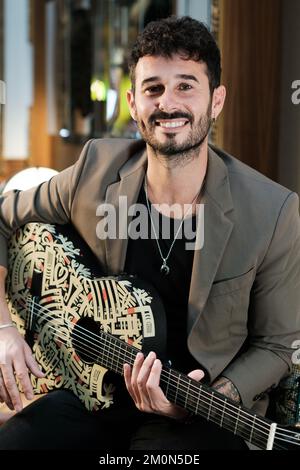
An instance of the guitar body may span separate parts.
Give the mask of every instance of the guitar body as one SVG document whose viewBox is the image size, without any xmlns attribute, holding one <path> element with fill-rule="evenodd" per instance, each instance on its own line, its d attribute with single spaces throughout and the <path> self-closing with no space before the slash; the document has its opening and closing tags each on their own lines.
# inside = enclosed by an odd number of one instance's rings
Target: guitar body
<svg viewBox="0 0 300 470">
<path fill-rule="evenodd" d="M 73 229 L 69 226 L 59 226 L 31 223 L 18 230 L 11 239 L 9 245 L 9 274 L 7 284 L 9 304 L 13 320 L 31 347 L 36 360 L 45 374 L 45 378 L 37 378 L 31 374 L 31 380 L 35 394 L 43 394 L 52 390 L 62 388 L 71 390 L 85 405 L 87 409 L 94 410 L 111 406 L 114 400 L 114 376 L 100 362 L 108 363 L 115 360 L 109 353 L 104 361 L 99 361 L 102 337 L 101 332 L 108 333 L 139 350 L 147 351 L 152 350 L 158 351 L 160 357 L 164 356 L 165 340 L 165 319 L 163 307 L 156 293 L 148 284 L 132 276 L 104 277 L 99 266 L 95 265 L 95 257 Z"/>
</svg>

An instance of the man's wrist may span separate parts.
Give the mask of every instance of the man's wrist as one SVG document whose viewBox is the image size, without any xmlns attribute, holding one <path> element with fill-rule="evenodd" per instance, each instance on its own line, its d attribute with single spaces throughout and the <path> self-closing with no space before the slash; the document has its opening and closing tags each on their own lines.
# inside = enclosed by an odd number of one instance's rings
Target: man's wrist
<svg viewBox="0 0 300 470">
<path fill-rule="evenodd" d="M 12 320 L 11 316 L 6 299 L 2 299 L 0 296 L 0 324 L 7 323 L 11 322 Z"/>
<path fill-rule="evenodd" d="M 238 390 L 235 386 L 230 380 L 225 377 L 222 376 L 216 380 L 212 385 L 212 389 L 213 388 L 233 401 L 238 402 L 236 403 L 241 403 L 241 397 Z"/>
</svg>

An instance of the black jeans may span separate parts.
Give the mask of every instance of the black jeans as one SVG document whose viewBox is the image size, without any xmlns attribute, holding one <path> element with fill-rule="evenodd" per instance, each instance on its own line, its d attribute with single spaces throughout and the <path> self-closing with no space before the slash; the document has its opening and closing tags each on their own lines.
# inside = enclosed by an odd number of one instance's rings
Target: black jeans
<svg viewBox="0 0 300 470">
<path fill-rule="evenodd" d="M 88 412 L 83 405 L 71 392 L 60 390 L 50 393 L 31 404 L 0 427 L 0 450 L 44 450 L 48 449 L 67 450 L 96 450 L 100 451 L 117 450 L 192 450 L 196 451 L 218 449 L 247 450 L 248 448 L 242 439 L 203 420 L 188 424 L 179 423 L 174 420 L 140 412 L 130 403 L 117 406 L 97 412 Z"/>
</svg>

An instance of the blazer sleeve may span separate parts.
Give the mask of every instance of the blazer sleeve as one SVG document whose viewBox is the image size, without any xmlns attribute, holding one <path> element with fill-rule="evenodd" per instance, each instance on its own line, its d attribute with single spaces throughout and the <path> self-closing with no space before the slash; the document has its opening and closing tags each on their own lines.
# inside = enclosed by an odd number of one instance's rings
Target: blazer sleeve
<svg viewBox="0 0 300 470">
<path fill-rule="evenodd" d="M 294 193 L 290 193 L 281 209 L 269 248 L 257 272 L 251 295 L 248 324 L 249 338 L 249 348 L 229 365 L 222 374 L 233 382 L 239 391 L 244 405 L 250 407 L 267 391 L 277 386 L 281 378 L 287 374 L 291 368 L 292 345 L 295 340 L 300 339 L 300 224 L 298 208 L 299 204 L 298 196 Z"/>
<path fill-rule="evenodd" d="M 25 224 L 31 222 L 36 222 L 65 224 L 69 222 L 71 218 L 72 203 L 75 195 L 79 180 L 82 174 L 86 159 L 92 140 L 86 143 L 78 160 L 74 165 L 68 168 L 52 178 L 36 187 L 25 191 L 11 191 L 5 194 L 0 197 L 0 265 L 7 267 L 7 241 L 14 231 Z"/>
</svg>

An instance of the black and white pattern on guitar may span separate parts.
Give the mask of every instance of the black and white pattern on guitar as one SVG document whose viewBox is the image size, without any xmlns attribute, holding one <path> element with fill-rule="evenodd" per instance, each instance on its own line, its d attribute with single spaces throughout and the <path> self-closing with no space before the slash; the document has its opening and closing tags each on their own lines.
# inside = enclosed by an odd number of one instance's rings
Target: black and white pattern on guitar
<svg viewBox="0 0 300 470">
<path fill-rule="evenodd" d="M 13 319 L 30 344 L 30 337 L 35 358 L 47 376 L 42 379 L 31 376 L 35 394 L 45 393 L 56 388 L 66 388 L 72 390 L 82 401 L 89 410 L 109 407 L 113 402 L 114 385 L 104 382 L 104 376 L 108 369 L 102 365 L 100 330 L 111 334 L 141 350 L 144 337 L 155 337 L 155 327 L 151 306 L 152 296 L 143 289 L 132 286 L 129 279 L 115 278 L 111 277 L 95 278 L 88 267 L 84 264 L 86 260 L 81 248 L 75 247 L 71 240 L 57 231 L 56 225 L 29 224 L 18 230 L 9 243 L 9 272 L 7 290 Z"/>
<path fill-rule="evenodd" d="M 289 377 L 283 379 L 273 394 L 274 395 L 273 399 L 276 404 L 276 418 L 280 423 L 290 425 L 296 425 L 300 428 L 300 365 L 295 363 L 292 367 L 292 372 Z"/>
</svg>

